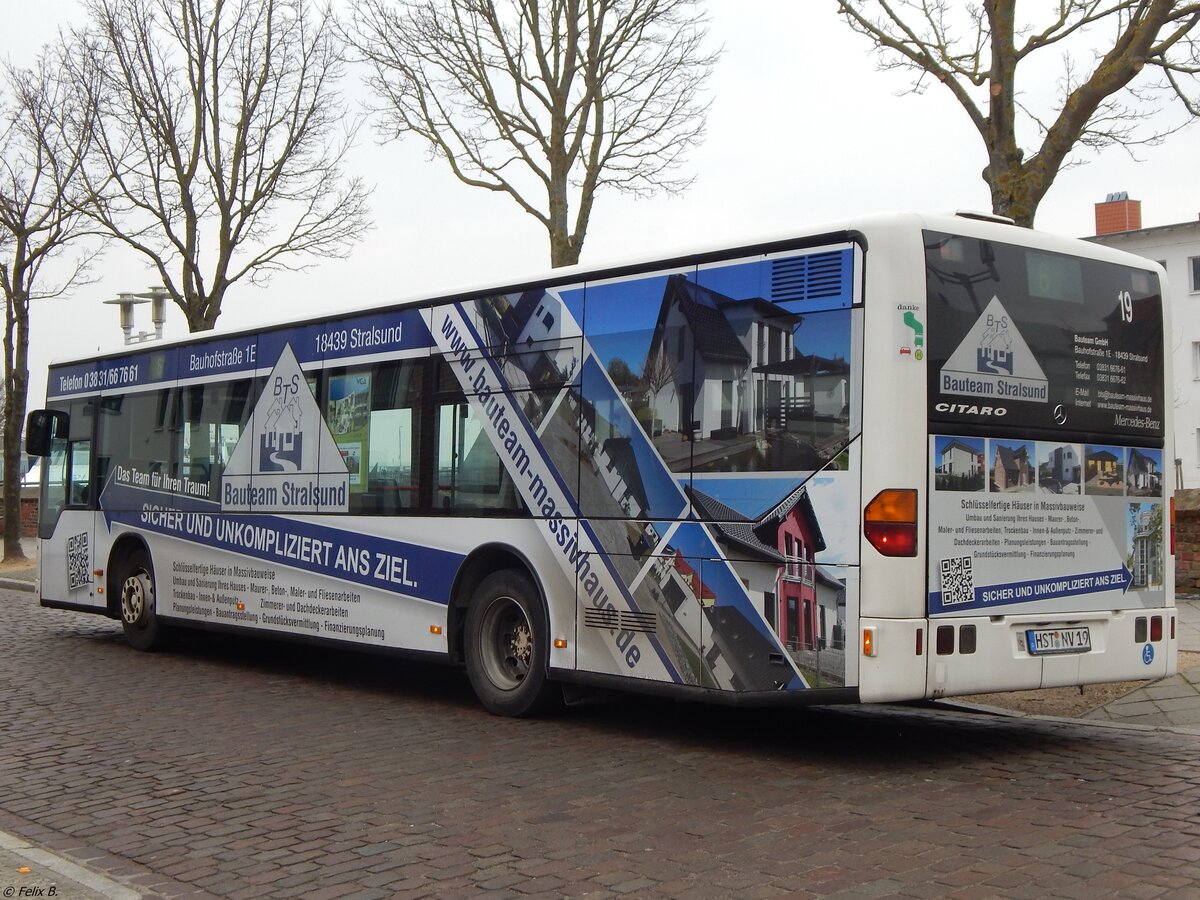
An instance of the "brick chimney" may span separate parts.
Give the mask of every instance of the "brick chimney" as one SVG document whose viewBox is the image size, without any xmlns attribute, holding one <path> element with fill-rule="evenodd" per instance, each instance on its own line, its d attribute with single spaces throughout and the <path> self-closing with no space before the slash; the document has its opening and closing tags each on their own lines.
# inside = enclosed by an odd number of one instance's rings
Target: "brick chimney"
<svg viewBox="0 0 1200 900">
<path fill-rule="evenodd" d="M 1136 230 L 1141 228 L 1141 202 L 1129 199 L 1127 192 L 1116 192 L 1108 194 L 1104 202 L 1095 204 L 1095 232 L 1097 236 Z"/>
</svg>

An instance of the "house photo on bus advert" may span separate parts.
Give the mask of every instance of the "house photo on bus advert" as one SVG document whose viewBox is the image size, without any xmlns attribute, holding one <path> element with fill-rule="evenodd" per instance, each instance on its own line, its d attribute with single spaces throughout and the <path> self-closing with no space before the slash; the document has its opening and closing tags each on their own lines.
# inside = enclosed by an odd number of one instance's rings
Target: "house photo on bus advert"
<svg viewBox="0 0 1200 900">
<path fill-rule="evenodd" d="M 1147 271 L 973 239 L 925 233 L 929 312 L 930 504 L 930 613 L 937 614 L 1104 609 L 1153 606 L 1164 602 L 1163 369 L 1161 296 L 1157 276 Z"/>
<path fill-rule="evenodd" d="M 840 570 L 816 568 L 815 553 L 827 549 L 806 479 L 838 458 L 846 466 L 850 427 L 852 310 L 842 276 L 834 280 L 828 297 L 788 297 L 769 291 L 775 270 L 792 271 L 808 255 L 625 276 L 593 283 L 486 297 L 435 311 L 433 333 L 518 492 L 547 525 L 538 529 L 584 605 L 578 665 L 589 670 L 615 669 L 625 675 L 728 690 L 772 691 L 844 686 L 848 677 L 844 644 L 848 600 L 855 587 Z M 840 273 L 853 259 L 849 247 L 809 255 Z M 653 629 L 612 628 L 615 623 L 656 622 Z"/>
</svg>

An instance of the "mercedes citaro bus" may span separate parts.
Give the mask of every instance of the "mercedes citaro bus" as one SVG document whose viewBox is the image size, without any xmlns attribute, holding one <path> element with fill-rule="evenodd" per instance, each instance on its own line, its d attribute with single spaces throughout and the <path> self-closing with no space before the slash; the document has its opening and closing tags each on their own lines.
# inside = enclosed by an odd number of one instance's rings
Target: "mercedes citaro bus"
<svg viewBox="0 0 1200 900">
<path fill-rule="evenodd" d="M 582 688 L 621 688 L 717 702 L 769 705 L 889 701 L 1166 676 L 1176 668 L 1172 549 L 1163 455 L 1171 431 L 1163 273 L 1154 262 L 977 215 L 860 217 L 758 242 L 588 270 L 579 266 L 523 281 L 231 333 L 209 333 L 50 366 L 46 408 L 29 415 L 28 451 L 42 457 L 39 595 L 44 606 L 99 613 L 120 621 L 131 645 L 150 651 L 180 629 L 214 629 L 431 657 L 464 666 L 482 704 L 496 714 L 525 715 Z"/>
</svg>

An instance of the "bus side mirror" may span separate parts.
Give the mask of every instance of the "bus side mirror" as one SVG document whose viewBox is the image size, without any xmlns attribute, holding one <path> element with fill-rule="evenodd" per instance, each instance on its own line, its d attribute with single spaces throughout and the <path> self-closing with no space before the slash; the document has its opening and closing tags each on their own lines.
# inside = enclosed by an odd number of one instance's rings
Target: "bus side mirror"
<svg viewBox="0 0 1200 900">
<path fill-rule="evenodd" d="M 27 454 L 31 456 L 45 457 L 50 455 L 52 442 L 55 437 L 66 438 L 69 432 L 69 417 L 65 412 L 52 410 L 34 410 L 28 414 L 26 422 L 26 432 L 25 449 Z"/>
</svg>

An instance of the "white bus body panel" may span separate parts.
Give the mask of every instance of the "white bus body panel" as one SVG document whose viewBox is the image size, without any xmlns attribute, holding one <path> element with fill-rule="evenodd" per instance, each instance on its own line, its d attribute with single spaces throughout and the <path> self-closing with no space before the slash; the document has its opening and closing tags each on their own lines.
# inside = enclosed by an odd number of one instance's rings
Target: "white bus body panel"
<svg viewBox="0 0 1200 900">
<path fill-rule="evenodd" d="M 107 601 L 104 593 L 96 589 L 103 586 L 103 581 L 95 578 L 92 570 L 104 567 L 107 547 L 97 547 L 95 523 L 100 514 L 89 510 L 65 510 L 60 516 L 53 539 L 39 542 L 38 572 L 40 596 L 78 607 L 104 610 Z"/>
<path fill-rule="evenodd" d="M 923 496 L 925 484 L 915 476 L 925 470 L 926 367 L 915 330 L 905 323 L 906 312 L 922 324 L 927 323 L 920 223 L 915 217 L 904 217 L 862 227 L 866 237 L 864 300 L 869 312 L 866 318 L 863 412 L 860 527 L 862 565 L 860 603 L 862 617 L 857 641 L 848 649 L 859 659 L 859 697 L 864 702 L 889 702 L 925 696 L 926 657 L 916 655 L 917 632 L 927 629 L 924 600 L 926 580 L 924 554 L 909 558 L 884 558 L 861 535 L 861 510 L 881 491 L 894 488 L 915 489 Z M 874 629 L 875 657 L 862 656 L 862 630 Z M 925 503 L 918 503 L 917 535 L 925 534 Z"/>
</svg>

